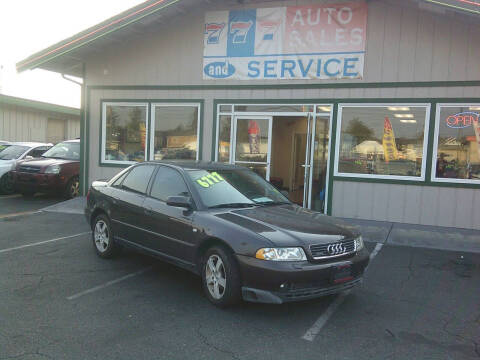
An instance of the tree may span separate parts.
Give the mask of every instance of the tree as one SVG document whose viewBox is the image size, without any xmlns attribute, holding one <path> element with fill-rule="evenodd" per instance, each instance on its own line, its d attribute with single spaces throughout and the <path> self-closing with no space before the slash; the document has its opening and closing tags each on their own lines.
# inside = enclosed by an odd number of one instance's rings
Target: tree
<svg viewBox="0 0 480 360">
<path fill-rule="evenodd" d="M 346 127 L 345 133 L 349 134 L 356 139 L 357 139 L 357 144 L 359 144 L 367 140 L 375 140 L 374 137 L 374 132 L 371 128 L 367 126 L 357 117 L 357 118 L 352 119 L 348 124 L 347 129 Z"/>
</svg>

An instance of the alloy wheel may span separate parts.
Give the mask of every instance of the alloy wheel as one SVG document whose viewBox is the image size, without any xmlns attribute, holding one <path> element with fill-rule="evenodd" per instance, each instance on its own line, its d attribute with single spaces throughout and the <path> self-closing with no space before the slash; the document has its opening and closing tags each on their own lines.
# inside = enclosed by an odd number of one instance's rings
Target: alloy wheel
<svg viewBox="0 0 480 360">
<path fill-rule="evenodd" d="M 210 294 L 214 299 L 219 300 L 224 296 L 226 287 L 226 273 L 223 261 L 218 255 L 212 254 L 208 259 L 205 266 L 205 278 L 206 284 Z"/>
<path fill-rule="evenodd" d="M 99 220 L 96 224 L 95 226 L 94 233 L 95 244 L 97 248 L 100 253 L 104 253 L 107 249 L 110 241 L 109 236 L 109 232 L 107 224 L 103 220 Z"/>
<path fill-rule="evenodd" d="M 72 198 L 77 197 L 79 194 L 79 182 L 78 180 L 74 180 L 71 185 L 70 188 L 70 194 Z"/>
</svg>

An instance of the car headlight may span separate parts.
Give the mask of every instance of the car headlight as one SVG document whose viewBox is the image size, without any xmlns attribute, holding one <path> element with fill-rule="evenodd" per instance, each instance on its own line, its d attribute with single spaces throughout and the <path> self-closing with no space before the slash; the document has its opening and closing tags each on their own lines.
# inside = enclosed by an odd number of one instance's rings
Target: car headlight
<svg viewBox="0 0 480 360">
<path fill-rule="evenodd" d="M 51 165 L 47 167 L 44 172 L 46 174 L 59 174 L 61 167 L 58 165 Z"/>
<path fill-rule="evenodd" d="M 299 261 L 306 260 L 306 256 L 304 250 L 299 247 L 295 247 L 291 248 L 265 248 L 259 249 L 256 253 L 255 257 L 262 260 L 281 261 Z"/>
<path fill-rule="evenodd" d="M 359 237 L 355 238 L 355 250 L 358 251 L 359 251 L 364 248 L 364 243 L 362 237 L 363 236 L 357 236 Z"/>
</svg>

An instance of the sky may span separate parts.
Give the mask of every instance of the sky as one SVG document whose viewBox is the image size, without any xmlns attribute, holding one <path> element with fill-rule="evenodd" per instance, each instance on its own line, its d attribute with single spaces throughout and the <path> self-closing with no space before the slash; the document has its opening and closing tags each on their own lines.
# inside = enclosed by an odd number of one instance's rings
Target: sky
<svg viewBox="0 0 480 360">
<path fill-rule="evenodd" d="M 37 69 L 17 74 L 15 68 L 15 63 L 43 49 L 140 3 L 146 0 L 83 0 L 79 1 L 69 0 L 0 0 L 0 93 L 35 100 L 73 107 L 80 107 L 80 86 L 63 79 L 60 74 Z"/>
</svg>

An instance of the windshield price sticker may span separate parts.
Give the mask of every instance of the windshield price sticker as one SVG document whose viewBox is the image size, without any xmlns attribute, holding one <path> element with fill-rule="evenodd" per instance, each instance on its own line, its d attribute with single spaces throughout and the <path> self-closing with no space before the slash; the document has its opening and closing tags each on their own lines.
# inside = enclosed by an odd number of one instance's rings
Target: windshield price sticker
<svg viewBox="0 0 480 360">
<path fill-rule="evenodd" d="M 200 178 L 195 181 L 201 186 L 205 188 L 209 188 L 209 187 L 221 182 L 225 179 L 216 172 L 213 172 Z"/>
</svg>

